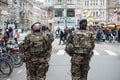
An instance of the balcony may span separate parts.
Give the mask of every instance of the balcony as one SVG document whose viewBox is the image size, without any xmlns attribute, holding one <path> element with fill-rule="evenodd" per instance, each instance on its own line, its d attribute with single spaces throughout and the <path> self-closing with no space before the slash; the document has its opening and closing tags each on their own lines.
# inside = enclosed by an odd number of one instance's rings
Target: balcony
<svg viewBox="0 0 120 80">
<path fill-rule="evenodd" d="M 8 5 L 8 0 L 0 0 L 0 2 Z"/>
</svg>

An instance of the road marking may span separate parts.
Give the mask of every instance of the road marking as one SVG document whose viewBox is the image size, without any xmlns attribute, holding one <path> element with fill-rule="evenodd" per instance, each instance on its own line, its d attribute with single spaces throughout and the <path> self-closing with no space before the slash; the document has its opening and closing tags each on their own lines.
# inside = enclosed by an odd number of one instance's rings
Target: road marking
<svg viewBox="0 0 120 80">
<path fill-rule="evenodd" d="M 110 50 L 105 50 L 103 51 L 108 52 L 106 53 L 112 56 L 116 56 L 118 55 Z"/>
<path fill-rule="evenodd" d="M 95 50 L 93 50 L 95 56 L 96 55 L 101 55 Z"/>
<path fill-rule="evenodd" d="M 9 80 L 11 79 L 6 79 Z"/>
<path fill-rule="evenodd" d="M 22 72 L 24 70 L 21 70 L 17 72 L 18 74 Z"/>
<path fill-rule="evenodd" d="M 59 50 L 56 55 L 64 55 L 65 51 L 63 50 Z"/>
</svg>

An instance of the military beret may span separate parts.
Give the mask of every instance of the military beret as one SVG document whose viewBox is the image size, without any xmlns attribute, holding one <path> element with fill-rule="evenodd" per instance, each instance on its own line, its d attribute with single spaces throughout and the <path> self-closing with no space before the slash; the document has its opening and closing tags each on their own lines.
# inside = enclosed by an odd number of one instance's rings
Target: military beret
<svg viewBox="0 0 120 80">
<path fill-rule="evenodd" d="M 81 24 L 88 21 L 85 19 L 81 19 L 83 20 L 80 20 L 79 24 Z"/>
</svg>

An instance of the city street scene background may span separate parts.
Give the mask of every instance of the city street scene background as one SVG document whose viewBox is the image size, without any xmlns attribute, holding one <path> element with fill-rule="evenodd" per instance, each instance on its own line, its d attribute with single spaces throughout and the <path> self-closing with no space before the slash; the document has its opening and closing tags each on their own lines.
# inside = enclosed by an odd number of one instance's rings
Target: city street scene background
<svg viewBox="0 0 120 80">
<path fill-rule="evenodd" d="M 24 40 L 25 36 L 31 33 L 31 25 L 36 22 L 40 22 L 43 25 L 47 26 L 53 34 L 55 39 L 54 40 L 52 44 L 52 53 L 49 63 L 50 66 L 48 71 L 47 74 L 46 80 L 72 80 L 70 70 L 71 66 L 70 62 L 71 58 L 65 51 L 65 45 L 62 41 L 60 45 L 60 30 L 62 30 L 64 34 L 66 30 L 67 32 L 68 30 L 67 38 L 71 32 L 77 30 L 79 26 L 78 24 L 81 19 L 86 19 L 88 23 L 88 25 L 87 29 L 94 32 L 95 44 L 94 54 L 90 62 L 90 67 L 91 67 L 88 74 L 88 80 L 120 80 L 120 75 L 119 77 L 120 72 L 119 67 L 120 69 L 120 0 L 0 0 L 0 44 L 5 44 L 10 41 L 13 43 L 19 44 L 20 43 Z M 26 80 L 26 70 L 25 63 L 20 62 L 20 64 L 18 65 L 13 65 L 18 68 L 13 68 L 12 72 L 9 76 L 5 77 L 0 72 L 0 80 Z M 6 34 L 10 36 L 4 42 L 3 38 Z M 16 35 L 20 35 L 17 37 L 17 41 L 13 38 L 16 38 Z M 0 59 L 2 53 L 0 51 Z M 18 61 L 19 62 L 20 58 Z"/>
</svg>

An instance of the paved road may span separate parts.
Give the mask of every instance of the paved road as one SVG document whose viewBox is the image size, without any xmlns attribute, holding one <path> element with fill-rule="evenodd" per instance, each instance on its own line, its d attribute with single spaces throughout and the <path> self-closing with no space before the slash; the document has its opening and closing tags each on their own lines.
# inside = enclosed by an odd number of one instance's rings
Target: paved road
<svg viewBox="0 0 120 80">
<path fill-rule="evenodd" d="M 120 80 L 120 75 L 119 77 L 120 72 L 119 67 L 120 69 L 120 44 L 118 43 L 112 43 L 106 42 L 104 43 L 96 44 L 96 46 L 94 50 L 95 53 L 91 60 L 90 64 L 91 68 L 88 75 L 88 80 Z M 46 80 L 71 80 L 70 67 L 71 63 L 70 65 L 70 58 L 71 60 L 70 56 L 68 56 L 64 50 L 65 45 L 58 45 L 59 41 L 60 40 L 56 39 L 53 44 L 53 47 L 51 59 L 49 63 L 50 65 L 48 73 L 47 71 L 47 76 Z M 26 75 L 25 64 L 19 68 L 15 69 L 14 70 L 11 76 L 7 78 L 1 79 L 0 80 L 26 80 Z"/>
</svg>

